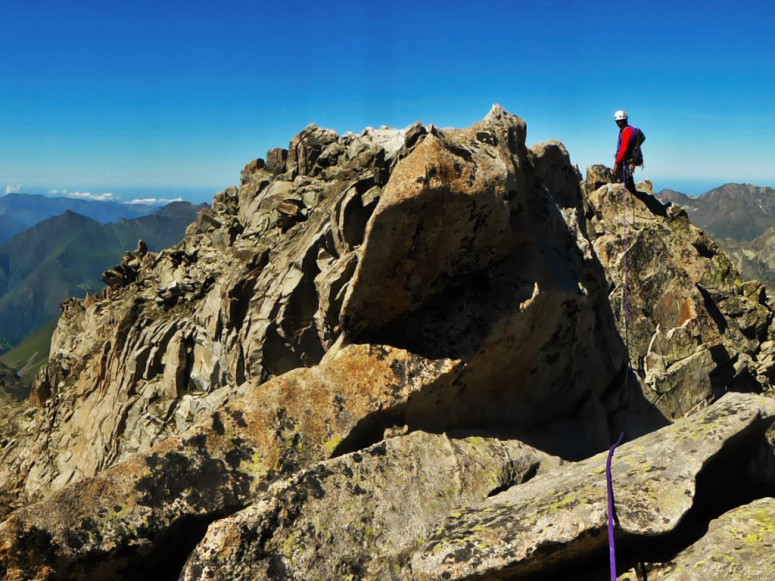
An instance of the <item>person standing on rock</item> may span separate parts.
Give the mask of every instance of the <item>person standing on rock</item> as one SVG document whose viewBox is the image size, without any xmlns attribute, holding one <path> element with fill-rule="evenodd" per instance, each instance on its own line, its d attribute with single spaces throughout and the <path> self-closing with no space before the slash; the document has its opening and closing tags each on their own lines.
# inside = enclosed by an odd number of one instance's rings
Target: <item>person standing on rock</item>
<svg viewBox="0 0 775 581">
<path fill-rule="evenodd" d="M 635 193 L 635 186 L 633 176 L 633 172 L 635 165 L 631 157 L 633 149 L 636 146 L 638 137 L 636 129 L 628 124 L 628 115 L 623 109 L 615 112 L 614 120 L 620 129 L 619 133 L 614 170 L 614 174 L 617 181 L 623 183 L 630 192 Z"/>
</svg>

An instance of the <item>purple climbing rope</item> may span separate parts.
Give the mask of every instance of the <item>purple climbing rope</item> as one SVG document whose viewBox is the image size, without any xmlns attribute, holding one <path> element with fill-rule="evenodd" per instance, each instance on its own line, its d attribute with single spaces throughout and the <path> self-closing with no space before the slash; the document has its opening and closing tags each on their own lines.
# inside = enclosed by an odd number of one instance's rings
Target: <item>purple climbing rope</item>
<svg viewBox="0 0 775 581">
<path fill-rule="evenodd" d="M 611 471 L 611 465 L 615 449 L 621 444 L 625 433 L 622 430 L 617 441 L 610 447 L 606 464 L 607 495 L 608 499 L 608 538 L 611 581 L 617 581 L 616 555 L 614 529 L 615 525 L 614 520 L 614 499 L 612 478 Z"/>
<path fill-rule="evenodd" d="M 627 388 L 627 402 L 624 421 L 621 432 L 617 440 L 609 450 L 606 463 L 606 476 L 608 511 L 608 535 L 610 570 L 611 581 L 617 581 L 617 574 L 615 540 L 615 510 L 614 495 L 611 466 L 615 450 L 622 443 L 629 414 L 630 394 L 629 372 L 625 374 L 625 381 Z M 629 278 L 630 274 L 629 261 L 629 238 L 627 214 L 629 192 L 625 188 L 623 193 L 624 225 L 624 271 L 625 275 L 624 286 L 625 336 L 625 347 L 629 356 L 629 350 L 630 298 L 629 293 Z M 622 165 L 623 183 L 626 183 L 626 168 Z"/>
</svg>

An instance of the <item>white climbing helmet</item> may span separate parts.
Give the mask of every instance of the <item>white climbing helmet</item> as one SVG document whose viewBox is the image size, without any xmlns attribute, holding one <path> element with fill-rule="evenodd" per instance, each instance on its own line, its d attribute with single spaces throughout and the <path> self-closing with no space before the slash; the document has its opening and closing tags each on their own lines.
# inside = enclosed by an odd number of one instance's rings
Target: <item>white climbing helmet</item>
<svg viewBox="0 0 775 581">
<path fill-rule="evenodd" d="M 626 120 L 628 119 L 628 116 L 625 110 L 619 110 L 617 112 L 616 110 L 614 117 L 615 121 Z"/>
</svg>

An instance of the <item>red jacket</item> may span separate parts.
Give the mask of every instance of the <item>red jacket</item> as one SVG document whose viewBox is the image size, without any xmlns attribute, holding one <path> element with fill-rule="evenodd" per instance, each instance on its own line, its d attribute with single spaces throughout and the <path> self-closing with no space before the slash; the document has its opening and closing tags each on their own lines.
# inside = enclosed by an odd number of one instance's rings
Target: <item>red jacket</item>
<svg viewBox="0 0 775 581">
<path fill-rule="evenodd" d="M 629 125 L 620 130 L 616 156 L 616 164 L 622 164 L 624 161 L 630 148 L 632 142 L 634 145 L 635 132 L 635 128 Z"/>
</svg>

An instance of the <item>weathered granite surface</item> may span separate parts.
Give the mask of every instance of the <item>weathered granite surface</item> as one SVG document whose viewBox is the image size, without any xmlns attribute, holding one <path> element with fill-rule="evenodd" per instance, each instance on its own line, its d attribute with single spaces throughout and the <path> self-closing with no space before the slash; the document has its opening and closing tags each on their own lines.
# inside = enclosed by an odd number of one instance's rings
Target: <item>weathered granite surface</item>
<svg viewBox="0 0 775 581">
<path fill-rule="evenodd" d="M 94 578 L 120 578 L 158 567 L 179 569 L 193 538 L 202 535 L 208 522 L 247 506 L 272 480 L 295 472 L 301 467 L 333 455 L 349 445 L 378 440 L 392 421 L 399 419 L 412 393 L 449 381 L 457 366 L 453 361 L 430 361 L 394 348 L 362 345 L 344 348 L 330 361 L 314 368 L 294 370 L 260 386 L 246 385 L 231 397 L 220 402 L 217 410 L 191 429 L 90 478 L 83 479 L 11 514 L 0 526 L 0 577 L 7 579 Z"/>
<path fill-rule="evenodd" d="M 773 372 L 773 345 L 766 340 L 772 335 L 773 315 L 760 282 L 743 282 L 727 257 L 703 231 L 691 224 L 685 211 L 677 206 L 665 206 L 645 192 L 631 195 L 620 185 L 606 183 L 609 177 L 603 166 L 592 166 L 584 186 L 588 202 L 589 231 L 595 250 L 612 285 L 611 301 L 621 335 L 627 339 L 633 368 L 640 380 L 644 393 L 668 418 L 677 418 L 716 399 L 728 389 L 760 392 L 770 387 Z"/>
<path fill-rule="evenodd" d="M 451 515 L 412 559 L 413 578 L 422 580 L 441 579 L 508 579 L 539 572 L 548 573 L 552 568 L 595 556 L 605 558 L 607 515 L 606 481 L 604 474 L 607 454 L 603 453 L 581 462 L 564 466 Z M 701 472 L 720 454 L 749 454 L 764 442 L 764 432 L 775 416 L 775 400 L 742 394 L 730 394 L 702 412 L 622 446 L 616 453 L 612 471 L 616 502 L 617 532 L 621 535 L 650 537 L 670 533 L 692 507 Z"/>
<path fill-rule="evenodd" d="M 498 490 L 519 484 L 558 464 L 558 460 L 516 441 L 485 437 L 452 438 L 421 432 L 414 432 L 408 435 L 391 438 L 360 451 L 311 466 L 290 479 L 274 485 L 245 510 L 211 525 L 206 536 L 189 558 L 181 579 L 246 579 L 298 578 L 331 579 L 343 578 L 372 579 L 410 578 L 409 559 L 446 515 L 465 504 L 480 501 Z"/>
<path fill-rule="evenodd" d="M 744 580 L 769 579 L 775 570 L 775 553 L 772 549 L 775 544 L 775 498 L 762 498 L 728 512 L 711 522 L 707 533 L 699 541 L 680 553 L 667 566 L 651 569 L 648 573 L 648 579 L 658 581 L 671 579 L 691 581 L 705 581 L 711 579 Z"/>
</svg>

